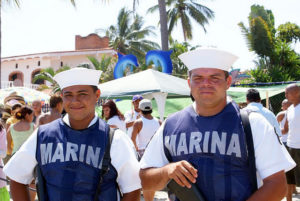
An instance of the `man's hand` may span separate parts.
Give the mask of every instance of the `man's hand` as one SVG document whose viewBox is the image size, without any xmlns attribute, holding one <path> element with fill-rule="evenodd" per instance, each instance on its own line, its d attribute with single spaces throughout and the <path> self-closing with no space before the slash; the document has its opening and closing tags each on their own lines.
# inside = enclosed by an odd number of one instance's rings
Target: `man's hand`
<svg viewBox="0 0 300 201">
<path fill-rule="evenodd" d="M 185 187 L 191 188 L 191 186 L 190 182 L 195 183 L 198 175 L 197 173 L 197 169 L 194 168 L 191 164 L 184 160 L 183 161 L 175 162 L 176 163 L 171 163 L 165 166 L 165 168 L 164 168 L 169 179 L 174 179 L 177 183 L 183 187 L 187 186 Z"/>
</svg>

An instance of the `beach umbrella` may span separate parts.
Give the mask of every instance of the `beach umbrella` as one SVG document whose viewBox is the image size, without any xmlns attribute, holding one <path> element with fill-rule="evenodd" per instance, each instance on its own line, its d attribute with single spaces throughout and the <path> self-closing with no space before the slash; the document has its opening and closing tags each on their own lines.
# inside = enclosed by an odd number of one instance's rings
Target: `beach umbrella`
<svg viewBox="0 0 300 201">
<path fill-rule="evenodd" d="M 0 104 L 4 104 L 4 99 L 10 95 L 13 94 L 15 95 L 24 97 L 24 99 L 27 104 L 31 104 L 34 100 L 39 100 L 43 103 L 48 103 L 50 98 L 50 96 L 49 95 L 31 88 L 23 87 L 12 87 L 8 88 L 5 88 L 0 90 Z"/>
</svg>

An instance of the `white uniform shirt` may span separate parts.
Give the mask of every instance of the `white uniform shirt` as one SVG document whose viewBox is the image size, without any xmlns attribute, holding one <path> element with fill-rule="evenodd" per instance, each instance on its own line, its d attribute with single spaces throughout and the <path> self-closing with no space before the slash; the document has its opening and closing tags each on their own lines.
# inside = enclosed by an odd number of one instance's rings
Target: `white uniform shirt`
<svg viewBox="0 0 300 201">
<path fill-rule="evenodd" d="M 259 187 L 262 184 L 262 180 L 269 176 L 282 170 L 287 171 L 295 167 L 295 163 L 288 153 L 284 146 L 280 144 L 277 137 L 274 132 L 274 128 L 270 125 L 264 117 L 257 113 L 253 112 L 249 116 L 253 138 L 254 148 L 255 152 L 256 166 L 258 178 L 257 178 Z M 164 151 L 163 140 L 163 136 L 164 122 L 152 139 L 148 145 L 146 150 L 140 162 L 141 168 L 142 169 L 153 167 L 161 167 L 167 165 L 169 162 L 165 155 Z"/>
<path fill-rule="evenodd" d="M 112 117 L 107 121 L 107 124 L 112 125 L 114 125 L 121 130 L 126 133 L 126 126 L 125 121 L 120 119 L 119 116 L 116 115 Z"/>
<path fill-rule="evenodd" d="M 292 105 L 290 106 L 287 111 L 287 118 L 289 130 L 288 133 L 287 146 L 292 148 L 299 149 L 300 149 L 300 104 L 298 104 L 295 108 L 294 105 Z"/>
<path fill-rule="evenodd" d="M 122 193 L 128 193 L 141 188 L 141 184 L 139 176 L 139 164 L 136 157 L 135 150 L 134 146 L 131 140 L 120 130 L 116 130 L 111 146 L 110 154 L 111 158 L 111 163 L 116 170 L 118 175 L 117 180 L 119 186 Z M 33 173 L 34 169 L 37 164 L 36 157 L 35 158 L 36 151 L 37 133 L 37 129 L 28 139 L 14 155 L 4 167 L 4 171 L 8 177 L 20 183 L 25 184 L 30 184 L 34 177 Z M 70 125 L 69 122 L 68 115 L 65 115 L 64 119 L 63 119 L 66 124 Z M 90 123 L 89 127 L 95 123 L 98 119 L 95 115 L 95 117 Z"/>
<path fill-rule="evenodd" d="M 282 115 L 280 114 L 284 115 L 284 116 L 280 122 L 279 121 L 280 129 L 284 129 L 284 127 L 287 117 L 286 112 L 288 111 L 284 110 L 286 111 L 281 111 L 281 112 L 277 114 L 277 116 Z M 282 134 L 281 139 L 281 141 L 286 143 L 287 141 L 288 133 L 284 134 Z"/>
<path fill-rule="evenodd" d="M 152 118 L 154 119 L 148 119 L 142 116 L 141 118 L 143 125 L 142 123 L 142 128 L 138 134 L 137 137 L 137 142 L 138 150 L 142 150 L 146 149 L 146 147 L 153 136 L 160 126 L 159 120 L 155 117 Z"/>
<path fill-rule="evenodd" d="M 277 132 L 278 136 L 282 136 L 281 130 L 278 122 L 276 118 L 276 117 L 273 112 L 272 112 L 266 108 L 260 103 L 254 102 L 250 102 L 245 109 L 249 111 L 258 112 L 263 115 L 272 126 L 276 129 L 276 134 Z"/>
<path fill-rule="evenodd" d="M 127 111 L 124 115 L 125 119 L 125 123 L 128 123 L 136 120 L 138 115 L 139 115 L 139 112 L 137 112 L 133 109 L 134 110 Z M 133 126 L 127 128 L 127 133 L 130 138 L 131 138 L 133 129 Z"/>
</svg>

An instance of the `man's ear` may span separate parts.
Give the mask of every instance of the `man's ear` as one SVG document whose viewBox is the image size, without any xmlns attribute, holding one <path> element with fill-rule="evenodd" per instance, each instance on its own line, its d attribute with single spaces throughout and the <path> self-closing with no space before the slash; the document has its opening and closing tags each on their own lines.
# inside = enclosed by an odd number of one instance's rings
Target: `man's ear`
<svg viewBox="0 0 300 201">
<path fill-rule="evenodd" d="M 230 85 L 231 87 L 232 77 L 229 75 L 227 78 L 226 83 L 227 81 L 226 85 L 227 83 L 227 89 L 229 89 Z"/>
<path fill-rule="evenodd" d="M 101 92 L 99 88 L 96 92 L 97 100 L 100 98 Z"/>
</svg>

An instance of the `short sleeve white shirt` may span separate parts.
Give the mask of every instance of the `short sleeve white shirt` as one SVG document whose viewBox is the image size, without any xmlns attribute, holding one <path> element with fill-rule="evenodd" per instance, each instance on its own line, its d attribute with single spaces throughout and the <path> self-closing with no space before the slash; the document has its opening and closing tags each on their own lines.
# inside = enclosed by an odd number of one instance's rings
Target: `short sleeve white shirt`
<svg viewBox="0 0 300 201">
<path fill-rule="evenodd" d="M 116 114 L 115 116 L 111 117 L 107 122 L 107 124 L 112 125 L 114 125 L 121 130 L 126 133 L 126 125 L 125 121 L 120 119 Z"/>
<path fill-rule="evenodd" d="M 118 173 L 117 182 L 119 186 L 122 193 L 128 193 L 141 188 L 141 184 L 139 176 L 139 164 L 136 157 L 135 150 L 134 146 L 130 139 L 120 130 L 116 130 L 111 146 L 110 154 L 111 156 L 111 163 L 114 167 Z M 4 171 L 8 177 L 20 183 L 25 184 L 30 184 L 34 177 L 33 173 L 34 169 L 37 164 L 36 158 L 35 156 L 36 152 L 37 130 L 34 131 L 34 132 L 28 139 L 14 155 L 4 167 Z M 93 125 L 98 119 L 96 116 L 92 121 L 89 126 Z M 68 124 L 69 120 L 63 121 Z M 65 119 L 67 115 L 63 118 Z"/>
<path fill-rule="evenodd" d="M 250 113 L 249 117 L 253 138 L 256 162 L 256 166 L 258 178 L 258 184 L 261 185 L 262 184 L 262 180 L 269 176 L 282 170 L 288 171 L 294 167 L 295 163 L 290 156 L 284 146 L 280 144 L 278 138 L 274 132 L 274 128 L 268 123 L 264 117 L 257 113 L 253 112 L 254 113 Z M 157 168 L 167 165 L 169 162 L 165 155 L 164 151 L 163 138 L 164 122 L 150 142 L 140 162 L 141 169 L 144 169 L 152 167 Z"/>
<path fill-rule="evenodd" d="M 137 112 L 134 110 L 129 110 L 131 111 L 127 111 L 124 115 L 125 119 L 125 123 L 128 123 L 136 120 L 138 115 L 139 115 L 139 112 Z M 132 133 L 133 129 L 133 126 L 127 128 L 127 133 L 130 138 L 131 138 Z"/>
<path fill-rule="evenodd" d="M 287 111 L 287 117 L 289 132 L 288 130 L 287 146 L 296 149 L 300 149 L 300 104 L 299 104 L 295 106 L 293 105 L 290 106 Z"/>
<path fill-rule="evenodd" d="M 261 103 L 252 102 L 250 103 L 249 103 L 245 109 L 249 111 L 259 112 L 262 116 L 264 116 L 269 123 L 276 129 L 276 133 L 280 136 L 282 136 L 282 135 L 281 131 L 280 126 L 276 118 L 276 117 L 273 112 L 264 107 L 263 106 Z"/>
</svg>

